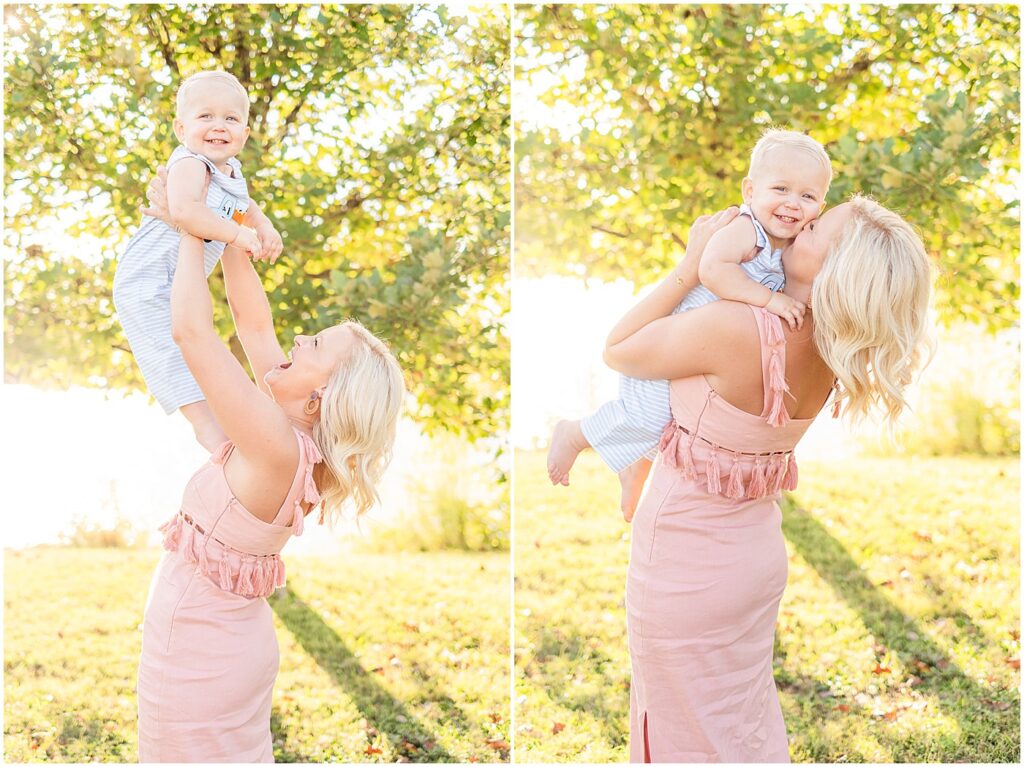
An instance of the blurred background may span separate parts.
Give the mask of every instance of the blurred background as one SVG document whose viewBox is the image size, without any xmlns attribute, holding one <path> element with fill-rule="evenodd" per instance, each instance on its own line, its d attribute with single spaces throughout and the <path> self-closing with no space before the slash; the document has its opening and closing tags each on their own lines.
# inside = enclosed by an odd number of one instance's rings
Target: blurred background
<svg viewBox="0 0 1024 767">
<path fill-rule="evenodd" d="M 513 330 L 513 443 L 516 449 L 516 751 L 519 761 L 617 761 L 625 758 L 629 675 L 622 601 L 630 531 L 620 520 L 616 478 L 588 451 L 581 456 L 569 489 L 548 486 L 543 453 L 556 420 L 583 416 L 616 394 L 617 377 L 600 362 L 605 335 L 620 315 L 682 256 L 691 221 L 700 215 L 738 203 L 751 149 L 767 127 L 805 131 L 824 145 L 835 168 L 828 205 L 862 192 L 903 215 L 920 233 L 933 264 L 937 356 L 909 392 L 911 407 L 891 441 L 871 422 L 853 431 L 824 412 L 800 445 L 800 485 L 783 503 L 791 576 L 777 631 L 776 670 L 795 761 L 983 761 L 1019 758 L 1019 309 L 1019 10 L 1012 5 L 550 5 L 517 6 L 514 25 L 515 231 Z"/>
<path fill-rule="evenodd" d="M 285 252 L 275 265 L 258 265 L 285 349 L 294 337 L 354 317 L 390 344 L 405 371 L 410 392 L 392 467 L 382 483 L 382 502 L 361 521 L 329 530 L 313 525 L 289 546 L 289 584 L 273 598 L 283 656 L 272 724 L 279 761 L 494 761 L 503 759 L 508 698 L 509 384 L 510 96 L 509 11 L 504 7 L 455 3 L 443 5 L 21 5 L 4 7 L 4 384 L 2 393 L 7 481 L 3 489 L 5 560 L 6 757 L 14 760 L 135 761 L 133 675 L 146 586 L 160 552 L 155 528 L 177 511 L 187 478 L 207 458 L 181 416 L 166 416 L 148 396 L 115 316 L 110 287 L 119 254 L 139 223 L 146 183 L 175 147 L 172 124 L 177 86 L 200 69 L 222 68 L 236 75 L 249 92 L 251 136 L 240 157 L 250 191 L 284 237 Z M 210 279 L 218 329 L 241 360 L 217 269 Z"/>
</svg>

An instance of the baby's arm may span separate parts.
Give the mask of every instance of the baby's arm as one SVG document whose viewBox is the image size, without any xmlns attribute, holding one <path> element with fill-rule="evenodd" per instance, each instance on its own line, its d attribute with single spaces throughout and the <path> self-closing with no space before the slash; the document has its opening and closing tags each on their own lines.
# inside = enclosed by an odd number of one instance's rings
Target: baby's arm
<svg viewBox="0 0 1024 767">
<path fill-rule="evenodd" d="M 250 204 L 245 216 L 245 223 L 254 228 L 262 247 L 262 259 L 270 263 L 274 263 L 283 250 L 283 240 L 271 221 L 254 201 L 250 200 Z"/>
<path fill-rule="evenodd" d="M 205 175 L 209 172 L 203 162 L 190 156 L 176 162 L 169 168 L 167 178 L 167 197 L 169 214 L 173 223 L 186 232 L 196 237 L 223 242 L 251 252 L 257 258 L 261 251 L 260 243 L 254 231 L 229 219 L 223 219 L 207 206 L 203 197 Z"/>
<path fill-rule="evenodd" d="M 748 218 L 740 217 L 712 236 L 700 261 L 698 274 L 702 284 L 721 299 L 737 301 L 764 308 L 786 320 L 793 329 L 801 325 L 805 308 L 803 304 L 782 293 L 774 292 L 769 288 L 752 280 L 740 266 L 756 246 L 756 237 L 753 224 Z"/>
</svg>

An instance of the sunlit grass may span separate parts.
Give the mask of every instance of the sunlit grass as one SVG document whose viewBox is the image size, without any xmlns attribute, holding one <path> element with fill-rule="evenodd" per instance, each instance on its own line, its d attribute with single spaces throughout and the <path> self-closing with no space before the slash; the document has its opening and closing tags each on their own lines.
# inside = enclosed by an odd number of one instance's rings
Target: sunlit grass
<svg viewBox="0 0 1024 767">
<path fill-rule="evenodd" d="M 288 586 L 271 599 L 282 658 L 274 693 L 272 723 L 277 762 L 503 761 L 507 756 L 509 707 L 508 620 L 508 557 L 504 554 L 447 554 L 347 555 L 344 559 L 307 557 L 289 559 Z M 135 762 L 137 758 L 135 677 L 141 644 L 141 622 L 149 580 L 159 555 L 154 550 L 33 549 L 5 552 L 5 760 Z"/>
<path fill-rule="evenodd" d="M 785 504 L 783 529 L 789 553 L 789 579 L 777 627 L 775 669 L 794 761 L 915 762 L 940 761 L 1015 762 L 1019 760 L 1018 464 L 1010 459 L 861 459 L 819 464 L 802 457 L 799 487 Z M 627 759 L 629 666 L 623 598 L 629 547 L 628 530 L 617 510 L 617 480 L 592 454 L 585 454 L 574 469 L 569 490 L 548 485 L 541 452 L 518 452 L 516 466 L 516 639 L 517 669 L 516 748 L 519 761 L 622 761 Z"/>
</svg>

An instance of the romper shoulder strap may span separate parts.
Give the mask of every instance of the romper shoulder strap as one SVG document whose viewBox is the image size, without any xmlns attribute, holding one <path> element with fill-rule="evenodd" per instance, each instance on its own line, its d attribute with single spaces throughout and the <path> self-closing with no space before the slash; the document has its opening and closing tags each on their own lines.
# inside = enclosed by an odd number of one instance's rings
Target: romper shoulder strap
<svg viewBox="0 0 1024 767">
<path fill-rule="evenodd" d="M 762 308 L 750 306 L 757 324 L 760 342 L 764 397 L 764 405 L 761 415 L 770 425 L 775 427 L 785 425 L 790 420 L 785 405 L 785 395 L 789 393 L 789 387 L 785 379 L 786 343 L 781 319 Z"/>
</svg>

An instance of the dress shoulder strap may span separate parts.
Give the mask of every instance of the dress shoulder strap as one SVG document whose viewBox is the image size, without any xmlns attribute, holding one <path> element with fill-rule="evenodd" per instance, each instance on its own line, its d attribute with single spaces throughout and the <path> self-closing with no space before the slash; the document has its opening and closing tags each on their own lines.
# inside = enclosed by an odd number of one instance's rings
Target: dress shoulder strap
<svg viewBox="0 0 1024 767">
<path fill-rule="evenodd" d="M 304 512 L 302 506 L 303 502 L 315 505 L 321 500 L 313 476 L 314 465 L 324 460 L 316 444 L 312 438 L 297 428 L 293 428 L 299 447 L 299 463 L 289 491 L 274 521 L 287 519 L 290 512 L 290 524 L 294 529 L 293 535 L 301 535 L 304 527 Z"/>
<path fill-rule="evenodd" d="M 764 397 L 764 405 L 761 415 L 770 426 L 783 426 L 790 421 L 785 405 L 785 397 L 789 392 L 789 386 L 785 379 L 786 343 L 781 319 L 762 308 L 750 306 L 757 324 L 760 342 Z"/>
</svg>

